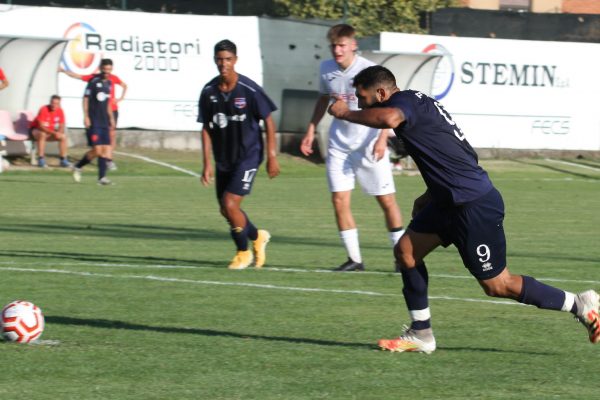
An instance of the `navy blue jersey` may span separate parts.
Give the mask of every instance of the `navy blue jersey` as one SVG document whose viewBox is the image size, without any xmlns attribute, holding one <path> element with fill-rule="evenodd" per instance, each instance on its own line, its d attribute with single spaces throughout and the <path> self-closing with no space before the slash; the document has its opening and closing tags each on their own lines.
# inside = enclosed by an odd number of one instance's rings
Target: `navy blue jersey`
<svg viewBox="0 0 600 400">
<path fill-rule="evenodd" d="M 207 125 L 212 144 L 217 170 L 228 171 L 244 160 L 257 157 L 260 164 L 263 158 L 263 141 L 259 122 L 269 116 L 277 108 L 260 86 L 250 79 L 238 73 L 238 81 L 234 89 L 226 94 L 218 89 L 219 77 L 213 78 L 203 89 L 200 96 L 198 121 Z"/>
<path fill-rule="evenodd" d="M 444 204 L 463 204 L 479 198 L 489 192 L 493 186 L 486 172 L 478 164 L 478 157 L 460 129 L 441 105 L 435 100 L 417 91 L 407 90 L 395 93 L 385 102 L 380 106 L 400 108 L 405 116 L 405 121 L 398 127 L 394 129 L 397 136 L 403 140 L 407 151 L 419 168 L 430 193 L 436 202 Z"/>
<path fill-rule="evenodd" d="M 112 83 L 109 79 L 103 80 L 101 75 L 95 75 L 88 83 L 85 90 L 84 97 L 88 97 L 88 116 L 93 127 L 104 128 L 108 128 L 110 125 L 109 121 L 108 106 Z"/>
</svg>

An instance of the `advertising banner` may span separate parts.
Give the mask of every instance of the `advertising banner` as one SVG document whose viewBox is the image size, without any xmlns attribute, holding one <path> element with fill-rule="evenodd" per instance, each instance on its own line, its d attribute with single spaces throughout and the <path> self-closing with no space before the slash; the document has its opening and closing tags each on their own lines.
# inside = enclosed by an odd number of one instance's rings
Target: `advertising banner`
<svg viewBox="0 0 600 400">
<path fill-rule="evenodd" d="M 417 52 L 443 55 L 434 77 L 433 94 L 455 118 L 473 147 L 486 148 L 580 150 L 600 150 L 600 115 L 595 97 L 600 89 L 600 44 L 564 42 L 548 42 L 418 35 L 385 32 L 381 34 L 380 51 L 393 52 Z"/>
<path fill-rule="evenodd" d="M 199 16 L 119 11 L 75 9 L 50 7 L 27 7 L 0 5 L 0 35 L 58 39 L 63 38 L 70 39 L 62 56 L 61 65 L 64 69 L 80 75 L 92 74 L 96 71 L 101 58 L 111 58 L 114 63 L 113 73 L 126 83 L 128 88 L 124 102 L 119 103 L 119 128 L 197 131 L 201 126 L 196 122 L 198 98 L 203 85 L 218 74 L 213 59 L 213 48 L 215 43 L 223 39 L 230 39 L 237 44 L 239 60 L 235 69 L 262 85 L 262 62 L 259 41 L 258 17 Z M 82 99 L 86 83 L 61 73 L 58 76 L 58 94 L 62 96 L 67 119 L 67 126 L 74 127 L 83 127 Z M 116 85 L 118 97 L 122 88 Z M 18 63 L 23 60 L 3 60 Z"/>
</svg>

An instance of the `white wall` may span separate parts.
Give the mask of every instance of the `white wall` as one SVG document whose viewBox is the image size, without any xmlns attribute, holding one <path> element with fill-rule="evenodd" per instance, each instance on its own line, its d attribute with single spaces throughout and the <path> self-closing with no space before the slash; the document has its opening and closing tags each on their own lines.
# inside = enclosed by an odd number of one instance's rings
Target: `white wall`
<svg viewBox="0 0 600 400">
<path fill-rule="evenodd" d="M 600 44 L 507 40 L 416 35 L 385 32 L 381 34 L 381 51 L 394 52 L 431 52 L 445 55 L 436 72 L 433 93 L 454 117 L 474 147 L 487 148 L 585 150 L 600 150 L 600 114 L 596 97 L 600 89 Z"/>
<path fill-rule="evenodd" d="M 200 16 L 46 7 L 27 7 L 0 5 L 0 35 L 51 38 L 72 38 L 61 58 L 63 66 L 79 74 L 93 73 L 101 58 L 112 58 L 114 62 L 114 71 L 129 87 L 125 101 L 120 104 L 119 128 L 132 127 L 165 130 L 200 130 L 200 125 L 196 121 L 198 96 L 203 85 L 218 74 L 213 61 L 213 46 L 217 41 L 228 38 L 237 44 L 239 61 L 236 69 L 262 85 L 262 62 L 259 42 L 258 17 L 234 17 Z M 86 84 L 60 73 L 58 80 L 58 90 L 63 99 L 68 125 L 72 127 L 81 127 L 83 123 L 81 100 Z M 1 96 L 10 96 L 9 90 L 19 90 L 12 84 Z M 5 71 L 12 69 L 2 66 Z"/>
</svg>

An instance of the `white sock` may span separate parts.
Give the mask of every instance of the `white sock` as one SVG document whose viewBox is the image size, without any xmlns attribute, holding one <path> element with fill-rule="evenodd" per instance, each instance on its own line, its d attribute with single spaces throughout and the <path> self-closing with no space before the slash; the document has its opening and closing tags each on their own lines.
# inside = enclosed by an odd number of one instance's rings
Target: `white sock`
<svg viewBox="0 0 600 400">
<path fill-rule="evenodd" d="M 428 307 L 422 310 L 409 310 L 411 321 L 426 321 L 430 319 L 431 319 L 430 307 Z"/>
<path fill-rule="evenodd" d="M 392 247 L 396 246 L 395 245 L 401 237 L 405 232 L 405 231 L 403 228 L 402 230 L 396 231 L 392 231 L 388 232 L 390 242 Z"/>
<path fill-rule="evenodd" d="M 349 258 L 356 262 L 361 263 L 362 259 L 360 251 L 358 235 L 358 231 L 356 228 L 338 232 L 342 241 L 346 249 Z"/>
<path fill-rule="evenodd" d="M 575 300 L 575 294 L 568 292 L 565 291 L 565 298 L 564 303 L 561 309 L 563 311 L 570 312 L 574 304 Z"/>
</svg>

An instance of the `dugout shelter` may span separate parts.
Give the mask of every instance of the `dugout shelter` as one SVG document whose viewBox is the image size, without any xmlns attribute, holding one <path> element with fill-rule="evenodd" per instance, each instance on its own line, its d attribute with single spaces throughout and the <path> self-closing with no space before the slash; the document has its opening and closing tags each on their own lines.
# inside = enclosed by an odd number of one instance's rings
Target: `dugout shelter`
<svg viewBox="0 0 600 400">
<path fill-rule="evenodd" d="M 0 96 L 0 109 L 7 110 L 13 114 L 23 110 L 36 110 L 42 105 L 47 103 L 51 95 L 58 93 L 58 81 L 57 77 L 60 60 L 67 40 L 61 39 L 33 38 L 0 36 L 0 63 L 11 85 Z"/>
<path fill-rule="evenodd" d="M 0 132 L 9 139 L 6 143 L 6 151 L 8 155 L 17 155 L 30 154 L 32 144 L 28 142 L 28 121 L 34 113 L 43 105 L 48 103 L 50 96 L 58 92 L 58 68 L 67 40 L 61 39 L 22 37 L 0 36 L 0 65 L 4 71 L 10 83 L 9 87 L 0 93 L 0 109 L 15 123 L 12 131 L 7 127 L 4 133 Z"/>
</svg>

